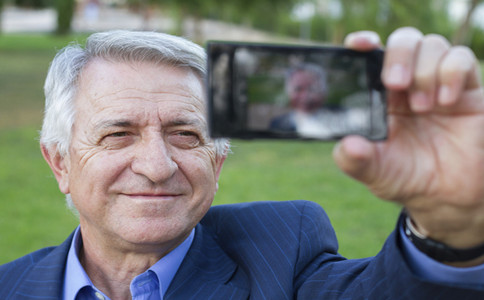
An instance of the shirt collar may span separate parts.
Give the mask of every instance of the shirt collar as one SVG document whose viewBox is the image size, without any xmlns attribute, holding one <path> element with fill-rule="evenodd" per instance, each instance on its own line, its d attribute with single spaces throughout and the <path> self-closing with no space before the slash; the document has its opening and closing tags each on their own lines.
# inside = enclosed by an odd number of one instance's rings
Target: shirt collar
<svg viewBox="0 0 484 300">
<path fill-rule="evenodd" d="M 66 268 L 64 279 L 63 299 L 68 300 L 75 300 L 78 293 L 81 289 L 87 286 L 95 288 L 81 264 L 78 255 L 82 242 L 80 227 L 77 227 L 68 253 Z M 187 253 L 193 241 L 195 233 L 195 229 L 192 229 L 190 235 L 176 248 L 170 252 L 148 269 L 145 273 L 138 275 L 139 277 L 147 272 L 153 272 L 157 275 L 161 296 L 163 296 L 171 283 L 174 277 Z M 134 283 L 137 277 L 133 278 Z"/>
<path fill-rule="evenodd" d="M 78 250 L 80 249 L 81 243 L 80 227 L 78 226 L 75 231 L 71 245 L 68 253 L 67 260 L 66 268 L 64 278 L 63 299 L 70 300 L 76 299 L 76 296 L 81 289 L 86 286 L 93 286 L 91 281 L 84 270 L 79 260 L 78 255 Z"/>
<path fill-rule="evenodd" d="M 159 285 L 161 290 L 161 294 L 164 295 L 172 281 L 181 264 L 185 257 L 193 241 L 195 233 L 195 229 L 192 229 L 190 235 L 176 248 L 170 252 L 148 269 L 157 274 Z"/>
</svg>

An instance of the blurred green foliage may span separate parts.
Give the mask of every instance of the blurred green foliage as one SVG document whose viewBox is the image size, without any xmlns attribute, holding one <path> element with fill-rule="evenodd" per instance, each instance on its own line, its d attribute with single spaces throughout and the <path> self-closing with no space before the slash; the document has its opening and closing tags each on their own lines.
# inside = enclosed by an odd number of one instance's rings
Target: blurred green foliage
<svg viewBox="0 0 484 300">
<path fill-rule="evenodd" d="M 392 31 L 403 26 L 411 26 L 419 28 L 423 33 L 435 33 L 442 34 L 450 40 L 464 40 L 476 53 L 479 58 L 484 59 L 484 30 L 475 26 L 460 32 L 456 29 L 461 25 L 450 19 L 448 8 L 451 0 L 429 0 L 425 1 L 417 0 L 379 0 L 371 1 L 349 0 L 270 0 L 266 1 L 248 0 L 126 0 L 127 5 L 141 13 L 148 15 L 148 11 L 157 8 L 169 13 L 176 22 L 175 33 L 182 34 L 182 21 L 189 17 L 197 21 L 207 18 L 248 26 L 270 32 L 279 35 L 340 44 L 348 33 L 358 30 L 368 30 L 377 31 L 384 41 Z M 54 6 L 58 12 L 57 34 L 65 34 L 70 32 L 70 26 L 75 8 L 76 0 L 0 0 L 0 10 L 4 1 L 25 7 L 41 8 L 48 6 Z M 297 16 L 296 11 L 304 5 L 313 9 L 304 16 Z M 473 0 L 472 2 L 483 3 L 483 0 Z M 456 34 L 464 35 L 457 39 Z"/>
<path fill-rule="evenodd" d="M 84 40 L 85 36 L 71 36 L 59 37 L 51 35 L 0 35 L 0 128 L 10 128 L 20 126 L 36 126 L 41 122 L 43 107 L 43 84 L 49 63 L 53 58 L 57 50 L 68 44 L 71 40 L 78 40 L 81 44 Z"/>
<path fill-rule="evenodd" d="M 189 16 L 199 19 L 206 18 L 220 20 L 252 27 L 270 32 L 279 35 L 341 44 L 345 36 L 349 33 L 360 30 L 370 30 L 378 32 L 384 41 L 397 27 L 410 26 L 418 28 L 424 33 L 435 33 L 443 35 L 450 40 L 454 40 L 457 29 L 460 25 L 451 19 L 448 8 L 451 0 L 430 0 L 426 1 L 416 0 L 381 0 L 371 1 L 349 0 L 328 0 L 324 1 L 308 0 L 275 0 L 267 1 L 245 0 L 228 0 L 224 1 L 206 0 L 129 0 L 132 4 L 148 2 L 173 12 L 176 19 L 181 20 Z M 459 33 L 470 37 L 468 43 L 480 58 L 484 58 L 484 30 L 474 26 L 470 30 Z M 304 16 L 297 17 L 297 8 L 308 5 L 313 9 Z"/>
<path fill-rule="evenodd" d="M 15 0 L 13 1 L 16 6 L 28 8 L 33 8 L 38 9 L 45 8 L 52 5 L 53 4 L 53 0 Z"/>
<path fill-rule="evenodd" d="M 470 35 L 471 39 L 470 37 L 469 47 L 473 50 L 479 60 L 484 60 L 484 30 L 474 27 L 471 31 Z"/>
</svg>

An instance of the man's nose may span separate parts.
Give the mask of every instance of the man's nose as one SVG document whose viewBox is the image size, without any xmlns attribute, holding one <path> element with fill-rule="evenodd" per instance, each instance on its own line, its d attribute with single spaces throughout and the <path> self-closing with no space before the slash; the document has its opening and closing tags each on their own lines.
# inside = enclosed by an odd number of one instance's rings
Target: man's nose
<svg viewBox="0 0 484 300">
<path fill-rule="evenodd" d="M 178 165 L 174 159 L 173 161 L 172 153 L 162 137 L 158 136 L 143 140 L 137 145 L 134 159 L 131 165 L 132 171 L 136 173 L 144 176 L 149 179 L 154 183 L 162 182 L 172 177 L 178 169 Z"/>
</svg>

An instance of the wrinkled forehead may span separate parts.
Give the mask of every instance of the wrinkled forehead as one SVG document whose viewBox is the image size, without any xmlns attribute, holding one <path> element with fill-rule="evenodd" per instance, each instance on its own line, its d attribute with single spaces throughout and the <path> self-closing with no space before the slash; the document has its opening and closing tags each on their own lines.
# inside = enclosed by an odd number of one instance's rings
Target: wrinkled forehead
<svg viewBox="0 0 484 300">
<path fill-rule="evenodd" d="M 80 76 L 79 89 L 75 104 L 79 114 L 114 114 L 130 112 L 134 113 L 159 111 L 162 115 L 165 110 L 172 112 L 179 110 L 185 114 L 194 113 L 204 118 L 206 113 L 205 90 L 200 77 L 189 68 L 143 62 L 117 62 L 102 60 L 94 60 L 87 65 Z"/>
<path fill-rule="evenodd" d="M 150 94 L 154 95 L 171 94 L 178 95 L 187 98 L 192 98 L 196 105 L 205 105 L 205 90 L 202 78 L 188 67 L 173 66 L 168 64 L 157 63 L 146 61 L 122 62 L 96 58 L 89 62 L 84 68 L 79 77 L 79 98 L 86 97 L 90 99 L 98 99 L 113 96 L 126 96 L 132 93 L 140 93 L 139 97 L 146 96 L 146 100 L 150 100 Z"/>
<path fill-rule="evenodd" d="M 298 70 L 294 71 L 290 78 L 292 81 L 304 79 L 309 79 L 314 80 L 318 79 L 319 75 L 314 72 L 313 72 L 310 70 L 300 69 L 302 70 Z"/>
</svg>

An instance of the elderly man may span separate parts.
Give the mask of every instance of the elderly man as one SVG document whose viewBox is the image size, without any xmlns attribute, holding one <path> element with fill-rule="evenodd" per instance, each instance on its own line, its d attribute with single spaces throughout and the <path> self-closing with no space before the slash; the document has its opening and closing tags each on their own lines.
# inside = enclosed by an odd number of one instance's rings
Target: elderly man
<svg viewBox="0 0 484 300">
<path fill-rule="evenodd" d="M 350 133 L 369 132 L 371 123 L 369 119 L 370 111 L 362 108 L 354 108 L 350 109 L 341 104 L 326 104 L 328 94 L 327 79 L 326 71 L 319 65 L 311 63 L 301 63 L 292 67 L 287 71 L 285 83 L 286 90 L 289 100 L 289 106 L 291 110 L 272 119 L 269 125 L 270 130 L 278 132 L 284 132 L 297 133 L 300 137 L 310 138 L 331 139 L 347 135 Z"/>
<path fill-rule="evenodd" d="M 291 111 L 273 119 L 270 124 L 270 128 L 274 130 L 285 131 L 296 131 L 311 121 L 311 117 L 321 111 L 326 100 L 327 94 L 327 86 L 326 74 L 322 67 L 314 64 L 307 63 L 297 65 L 289 69 L 286 75 L 285 85 Z M 316 124 L 316 125 L 311 124 L 307 127 L 315 126 L 324 128 L 318 128 L 320 133 L 325 131 L 324 124 Z M 304 129 L 301 131 L 304 133 Z"/>
<path fill-rule="evenodd" d="M 434 35 L 424 36 L 413 28 L 402 28 L 389 38 L 383 74 L 383 79 L 389 92 L 390 136 L 387 141 L 373 144 L 357 136 L 346 137 L 334 150 L 335 160 L 345 172 L 366 184 L 378 197 L 403 204 L 405 208 L 396 230 L 376 257 L 362 260 L 346 260 L 337 254 L 337 243 L 329 221 L 320 207 L 310 202 L 259 202 L 210 208 L 227 150 L 225 141 L 211 141 L 207 131 L 204 100 L 204 54 L 202 49 L 183 39 L 156 33 L 116 31 L 91 35 L 84 50 L 72 45 L 58 54 L 52 63 L 46 82 L 46 112 L 41 138 L 42 153 L 57 179 L 59 187 L 79 213 L 80 226 L 61 246 L 43 249 L 0 267 L 0 299 L 341 299 L 478 299 L 484 297 L 484 234 L 484 133 L 484 95 L 475 58 L 467 48 L 450 46 L 443 38 Z M 374 33 L 360 32 L 347 36 L 346 45 L 362 51 L 381 46 Z"/>
</svg>

